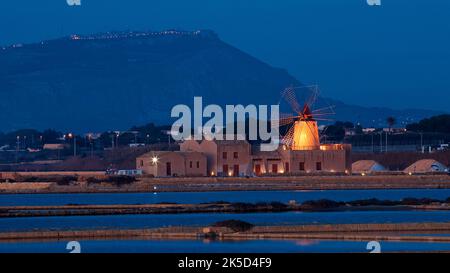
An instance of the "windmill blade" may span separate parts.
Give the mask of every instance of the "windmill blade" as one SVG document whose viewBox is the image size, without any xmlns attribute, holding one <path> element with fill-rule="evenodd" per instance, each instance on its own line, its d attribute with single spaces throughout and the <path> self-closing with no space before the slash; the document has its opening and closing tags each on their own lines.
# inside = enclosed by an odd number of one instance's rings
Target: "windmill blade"
<svg viewBox="0 0 450 273">
<path fill-rule="evenodd" d="M 324 138 L 325 140 L 327 136 L 326 133 L 329 127 L 330 126 L 326 126 L 322 132 L 319 136 L 319 137 L 321 141 L 322 144 L 322 139 Z"/>
<path fill-rule="evenodd" d="M 336 107 L 334 105 L 330 105 L 332 106 L 329 106 L 317 109 L 312 110 L 312 113 L 317 114 L 326 113 L 335 114 L 334 108 Z M 328 112 L 323 112 L 325 111 L 330 111 Z"/>
<path fill-rule="evenodd" d="M 322 118 L 314 118 L 315 120 L 320 121 L 327 121 L 331 122 L 336 121 L 332 119 Z"/>
<path fill-rule="evenodd" d="M 313 88 L 307 87 L 310 89 L 312 89 L 311 94 L 309 98 L 306 103 L 311 109 L 313 105 L 314 105 L 319 95 L 319 90 L 317 85 L 313 86 L 311 87 Z"/>
<path fill-rule="evenodd" d="M 310 114 L 316 117 L 330 116 L 334 114 L 330 113 L 327 113 L 323 112 L 325 113 Z"/>
<path fill-rule="evenodd" d="M 291 146 L 293 142 L 294 130 L 295 124 L 294 124 L 292 125 L 291 125 L 288 131 L 283 138 L 283 143 L 288 146 L 290 147 Z"/>
<path fill-rule="evenodd" d="M 289 88 L 284 89 L 282 93 L 282 96 L 284 99 L 297 114 L 301 114 L 302 110 L 302 109 L 299 103 L 298 102 L 295 92 L 295 90 L 293 87 L 289 87 Z"/>
<path fill-rule="evenodd" d="M 289 124 L 295 122 L 295 120 L 299 119 L 299 116 L 297 116 L 289 114 L 280 114 L 279 122 L 279 126 L 281 127 Z"/>
</svg>

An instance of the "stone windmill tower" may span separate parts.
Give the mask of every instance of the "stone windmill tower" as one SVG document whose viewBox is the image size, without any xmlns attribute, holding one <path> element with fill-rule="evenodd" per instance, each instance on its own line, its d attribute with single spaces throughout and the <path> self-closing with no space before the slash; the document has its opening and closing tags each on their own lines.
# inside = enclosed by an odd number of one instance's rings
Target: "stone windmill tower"
<svg viewBox="0 0 450 273">
<path fill-rule="evenodd" d="M 325 116 L 334 114 L 333 106 L 322 108 L 323 109 L 311 110 L 318 96 L 318 89 L 316 85 L 312 87 L 303 87 L 297 88 L 291 87 L 286 89 L 282 92 L 282 96 L 292 109 L 293 114 L 282 114 L 280 118 L 280 126 L 289 126 L 289 128 L 283 139 L 283 144 L 291 150 L 316 150 L 320 149 L 320 142 L 319 131 L 317 121 L 320 120 L 331 121 L 330 119 L 326 119 Z M 296 89 L 300 89 L 307 88 L 311 93 L 310 98 L 301 107 L 296 97 L 295 93 Z"/>
</svg>

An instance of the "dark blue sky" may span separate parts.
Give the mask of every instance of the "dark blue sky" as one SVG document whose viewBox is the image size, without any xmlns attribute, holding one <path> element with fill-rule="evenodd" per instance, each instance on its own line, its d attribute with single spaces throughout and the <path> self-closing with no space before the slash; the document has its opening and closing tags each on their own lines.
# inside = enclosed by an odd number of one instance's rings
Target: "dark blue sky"
<svg viewBox="0 0 450 273">
<path fill-rule="evenodd" d="M 157 30 L 171 28 L 190 29 L 213 29 L 225 41 L 274 66 L 285 68 L 302 82 L 309 84 L 319 83 L 323 95 L 350 103 L 368 106 L 387 106 L 395 108 L 423 108 L 450 111 L 450 0 L 382 0 L 382 7 L 369 7 L 364 0 L 108 0 L 82 0 L 82 7 L 69 7 L 64 0 L 3 0 L 0 9 L 0 41 L 2 45 L 21 42 L 33 42 L 75 33 L 90 33 L 114 30 Z"/>
</svg>

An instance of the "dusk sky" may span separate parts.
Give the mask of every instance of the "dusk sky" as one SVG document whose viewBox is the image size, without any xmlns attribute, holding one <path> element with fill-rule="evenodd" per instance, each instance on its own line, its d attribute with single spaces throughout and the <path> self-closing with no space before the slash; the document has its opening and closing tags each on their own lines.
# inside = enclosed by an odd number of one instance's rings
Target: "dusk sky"
<svg viewBox="0 0 450 273">
<path fill-rule="evenodd" d="M 35 42 L 76 33 L 83 34 L 116 30 L 211 29 L 218 33 L 222 40 L 274 66 L 284 68 L 303 83 L 309 84 L 318 83 L 324 96 L 363 106 L 386 106 L 394 108 L 420 108 L 450 111 L 450 0 L 382 0 L 382 7 L 367 6 L 366 0 L 146 0 L 82 0 L 81 7 L 69 7 L 64 0 L 3 0 L 0 9 L 0 45 Z"/>
</svg>

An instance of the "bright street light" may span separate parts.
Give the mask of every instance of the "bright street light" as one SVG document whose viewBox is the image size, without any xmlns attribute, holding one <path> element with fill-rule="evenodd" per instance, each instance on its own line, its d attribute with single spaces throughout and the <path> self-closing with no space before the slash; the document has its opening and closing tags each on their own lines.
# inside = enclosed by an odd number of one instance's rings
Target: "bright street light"
<svg viewBox="0 0 450 273">
<path fill-rule="evenodd" d="M 159 160 L 157 156 L 153 156 L 155 157 L 151 157 L 153 158 L 151 159 L 153 164 L 156 165 L 157 164 Z"/>
</svg>

